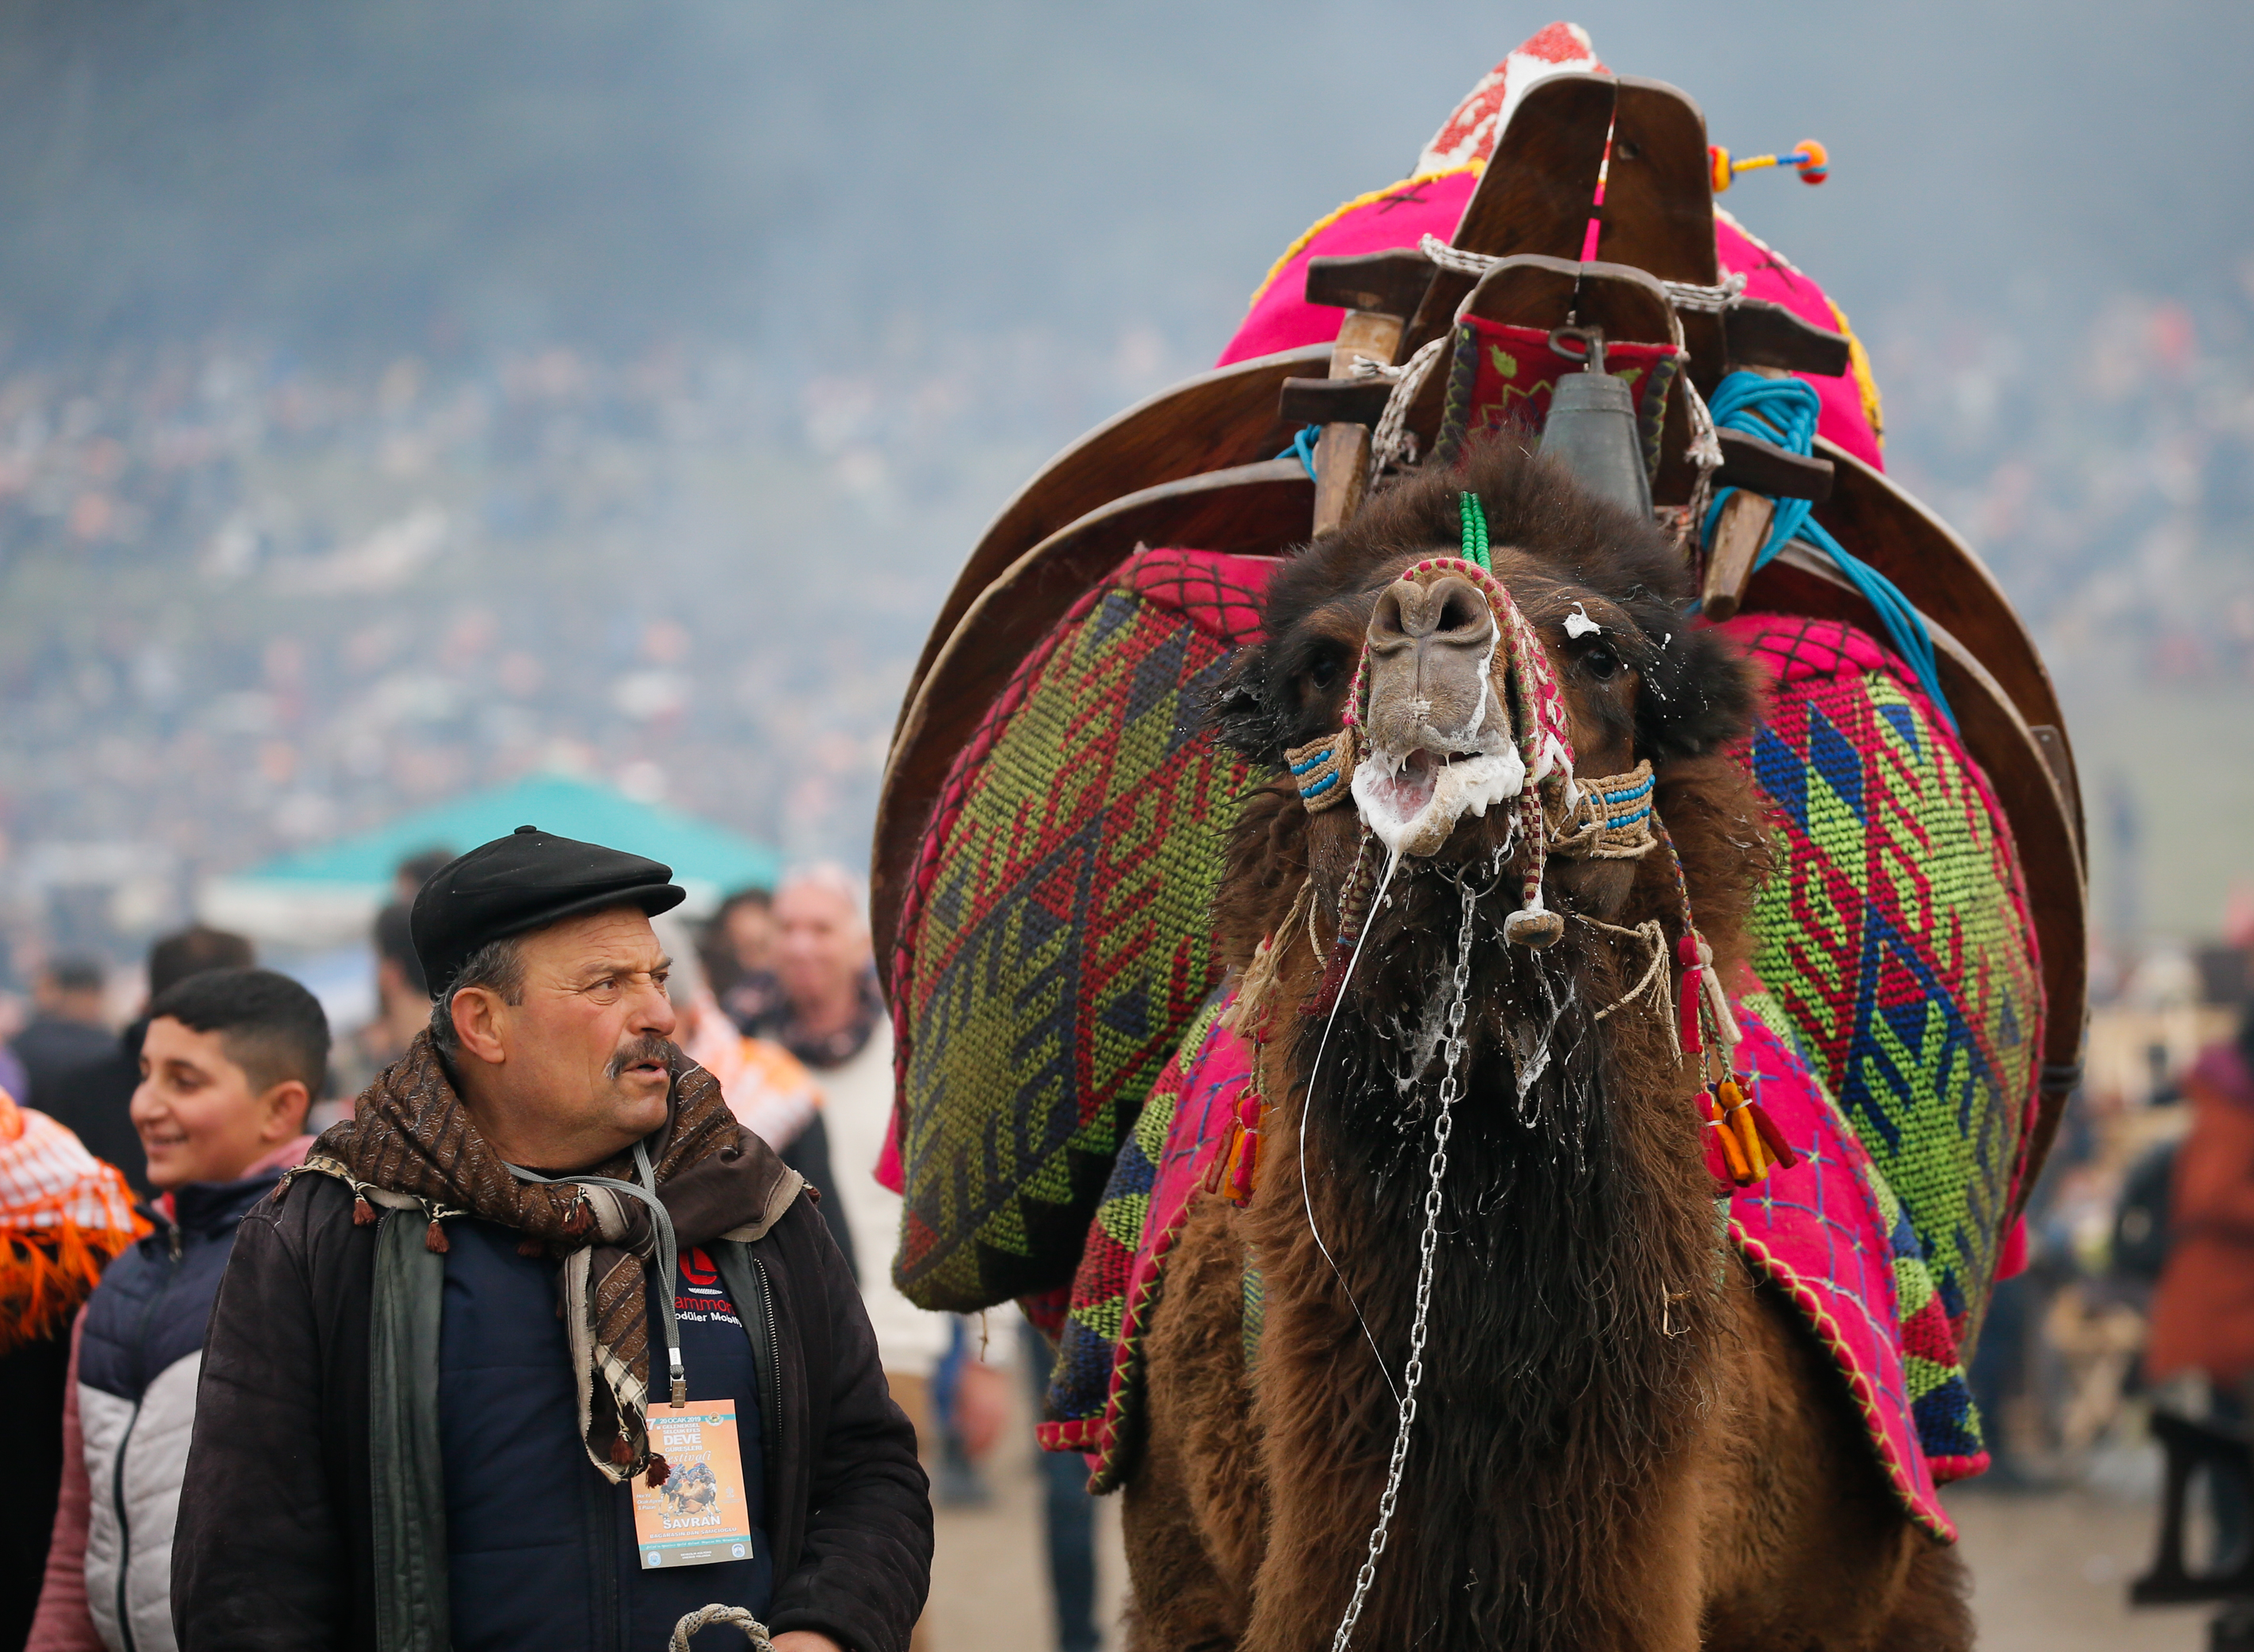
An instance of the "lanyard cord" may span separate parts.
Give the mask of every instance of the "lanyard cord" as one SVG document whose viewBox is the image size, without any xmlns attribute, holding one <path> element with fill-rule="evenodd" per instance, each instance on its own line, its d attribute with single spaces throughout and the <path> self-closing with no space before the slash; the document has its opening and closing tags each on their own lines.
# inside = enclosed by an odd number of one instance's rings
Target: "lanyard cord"
<svg viewBox="0 0 2254 1652">
<path fill-rule="evenodd" d="M 640 1200 L 651 1212 L 655 1239 L 655 1263 L 660 1270 L 658 1294 L 668 1365 L 671 1403 L 677 1405 L 687 1404 L 685 1374 L 678 1330 L 674 1287 L 678 1256 L 676 1234 L 671 1217 L 654 1191 L 655 1180 L 645 1145 L 638 1141 L 633 1149 L 637 1172 L 648 1185 L 594 1175 L 547 1176 L 504 1161 L 506 1168 L 521 1179 L 537 1183 L 606 1186 Z"/>
</svg>

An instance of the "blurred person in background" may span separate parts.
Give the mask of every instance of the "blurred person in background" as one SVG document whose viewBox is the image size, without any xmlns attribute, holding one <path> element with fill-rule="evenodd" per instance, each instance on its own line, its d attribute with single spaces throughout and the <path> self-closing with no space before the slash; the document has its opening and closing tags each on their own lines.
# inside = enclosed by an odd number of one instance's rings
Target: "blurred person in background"
<svg viewBox="0 0 2254 1652">
<path fill-rule="evenodd" d="M 156 1652 L 173 1646 L 170 1551 L 188 1451 L 206 1325 L 240 1222 L 312 1144 L 301 1126 L 321 1085 L 331 1040 L 323 1010 L 305 987 L 271 970 L 228 969 L 199 971 L 158 995 L 150 1005 L 131 1116 L 144 1142 L 158 1228 L 109 1267 L 74 1329 L 62 1408 L 62 1482 L 30 1646 L 40 1652 Z"/>
<path fill-rule="evenodd" d="M 32 1018 L 13 1041 L 10 1048 L 24 1069 L 27 1093 L 19 1101 L 52 1116 L 60 1117 L 66 1080 L 112 1052 L 116 1039 L 108 1024 L 105 1001 L 106 971 L 98 959 L 63 958 L 50 962 L 34 976 Z"/>
<path fill-rule="evenodd" d="M 435 846 L 406 858 L 396 865 L 394 876 L 394 897 L 396 901 L 410 907 L 424 885 L 438 872 L 458 858 L 452 848 Z"/>
<path fill-rule="evenodd" d="M 778 932 L 771 892 L 752 887 L 731 894 L 706 926 L 703 952 L 716 998 L 740 1029 L 752 1034 L 783 1010 L 784 996 L 775 969 Z"/>
<path fill-rule="evenodd" d="M 2254 1419 L 2254 1002 L 2243 1008 L 2236 1037 L 2206 1048 L 2185 1076 L 2182 1088 L 2193 1108 L 2190 1129 L 2174 1155 L 2165 1238 L 2166 1252 L 2153 1298 L 2146 1358 L 2146 1379 L 2154 1386 L 2188 1378 L 2206 1385 L 2209 1418 L 2226 1428 L 2244 1431 Z M 2211 1476 L 2220 1567 L 2254 1535 L 2242 1493 L 2224 1476 Z"/>
<path fill-rule="evenodd" d="M 410 935 L 410 903 L 396 900 L 379 911 L 371 933 L 375 954 L 376 1016 L 339 1046 L 332 1063 L 332 1100 L 316 1105 L 315 1118 L 321 1128 L 351 1114 L 353 1101 L 387 1068 L 404 1054 L 416 1033 L 429 1023 L 430 994 Z"/>
<path fill-rule="evenodd" d="M 702 971 L 700 947 L 687 944 L 686 927 L 663 916 L 653 924 L 674 962 L 667 990 L 679 1020 L 674 1040 L 686 1057 L 714 1075 L 733 1115 L 774 1149 L 784 1163 L 824 1194 L 818 1207 L 858 1283 L 858 1269 L 843 1208 L 836 1199 L 820 1087 L 804 1064 L 779 1043 L 743 1034 L 717 1001 Z"/>
<path fill-rule="evenodd" d="M 107 1264 L 148 1229 L 118 1169 L 96 1158 L 61 1124 L 0 1094 L 0 1413 L 10 1418 L 12 1446 L 7 1494 L 0 1498 L 0 1652 L 19 1652 L 31 1628 L 52 1530 L 66 1453 L 63 1419 L 74 1315 L 95 1287 Z"/>
<path fill-rule="evenodd" d="M 914 1307 L 892 1283 L 892 1261 L 901 1226 L 903 1200 L 875 1180 L 893 1103 L 892 1040 L 874 973 L 864 895 L 858 880 L 834 863 L 798 867 L 782 878 L 773 900 L 777 928 L 776 970 L 785 998 L 781 1008 L 759 1026 L 813 1070 L 823 1090 L 836 1195 L 851 1233 L 862 1292 L 892 1396 L 915 1424 L 920 1446 L 928 1451 L 934 1439 L 929 1379 L 950 1345 L 949 1318 Z"/>
<path fill-rule="evenodd" d="M 121 1033 L 108 1038 L 102 1054 L 57 1082 L 53 1116 L 75 1132 L 94 1155 L 118 1166 L 135 1190 L 145 1197 L 150 1193 L 142 1142 L 130 1115 L 131 1102 L 141 1082 L 141 1048 L 147 1016 L 146 1005 L 189 976 L 210 970 L 250 968 L 256 961 L 251 942 L 233 933 L 198 925 L 159 939 L 151 948 L 147 962 L 148 990 L 142 1012 Z"/>
<path fill-rule="evenodd" d="M 0 1094 L 4 1094 L 12 1101 L 21 1102 L 28 1098 L 29 1088 L 28 1076 L 22 1064 L 10 1047 L 0 1044 Z"/>
<path fill-rule="evenodd" d="M 1079 1452 L 1041 1452 L 1034 1453 L 1041 1485 L 1046 1563 L 1050 1581 L 1057 1652 L 1096 1652 L 1101 1640 L 1096 1620 L 1096 1503 L 1088 1490 L 1086 1459 Z M 1045 1415 L 1046 1396 L 1055 1359 L 1055 1348 L 1028 1319 L 1021 1320 L 1021 1348 L 1029 1371 L 1035 1416 Z"/>
</svg>

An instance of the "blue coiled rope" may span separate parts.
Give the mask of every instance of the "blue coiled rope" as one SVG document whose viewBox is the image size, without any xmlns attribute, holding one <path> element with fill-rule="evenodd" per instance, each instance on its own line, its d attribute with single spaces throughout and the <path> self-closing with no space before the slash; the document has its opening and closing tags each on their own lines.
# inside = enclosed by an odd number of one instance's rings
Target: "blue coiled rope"
<svg viewBox="0 0 2254 1652">
<path fill-rule="evenodd" d="M 1778 498 L 1771 532 L 1753 565 L 1758 571 L 1795 537 L 1828 556 L 1875 610 L 1897 654 L 1910 665 L 1922 687 L 1953 731 L 1957 724 L 1940 684 L 1932 639 L 1922 619 L 1894 583 L 1848 551 L 1813 518 L 1810 500 Z M 1740 370 L 1725 376 L 1710 403 L 1715 425 L 1755 436 L 1802 456 L 1811 455 L 1820 404 L 1815 388 L 1799 378 L 1773 379 Z M 1715 495 L 1702 527 L 1702 538 L 1711 540 L 1725 501 L 1736 488 L 1724 488 Z"/>
<path fill-rule="evenodd" d="M 1311 481 L 1319 481 L 1313 456 L 1315 444 L 1321 433 L 1322 426 L 1312 424 L 1304 427 L 1296 434 L 1291 444 L 1273 457 L 1277 459 L 1298 458 Z"/>
</svg>

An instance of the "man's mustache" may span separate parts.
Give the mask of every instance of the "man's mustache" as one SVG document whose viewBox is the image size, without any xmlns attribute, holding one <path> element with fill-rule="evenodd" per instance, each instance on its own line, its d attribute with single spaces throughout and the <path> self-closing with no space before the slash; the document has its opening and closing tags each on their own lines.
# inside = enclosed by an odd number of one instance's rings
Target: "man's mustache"
<svg viewBox="0 0 2254 1652">
<path fill-rule="evenodd" d="M 654 1062 L 669 1068 L 677 1051 L 672 1042 L 657 1035 L 641 1035 L 615 1053 L 606 1068 L 607 1076 L 615 1082 L 627 1068 L 646 1062 Z"/>
</svg>

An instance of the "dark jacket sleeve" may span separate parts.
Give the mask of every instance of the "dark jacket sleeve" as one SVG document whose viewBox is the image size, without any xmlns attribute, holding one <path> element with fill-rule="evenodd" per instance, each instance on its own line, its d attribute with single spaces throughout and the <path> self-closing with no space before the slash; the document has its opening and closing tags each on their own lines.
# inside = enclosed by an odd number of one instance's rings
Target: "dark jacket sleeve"
<svg viewBox="0 0 2254 1652">
<path fill-rule="evenodd" d="M 818 1212 L 803 1200 L 784 1220 L 792 1228 L 790 1296 L 797 1311 L 806 1380 L 825 1389 L 827 1404 L 808 1408 L 822 1423 L 817 1438 L 807 1442 L 812 1456 L 807 1525 L 796 1564 L 777 1587 L 768 1621 L 775 1633 L 804 1628 L 826 1634 L 856 1652 L 904 1652 L 928 1593 L 933 1547 L 933 1523 L 927 1478 L 917 1459 L 914 1429 L 890 1396 L 872 1328 L 851 1275 Z"/>
<path fill-rule="evenodd" d="M 269 1200 L 243 1220 L 215 1301 L 199 1382 L 197 1407 L 172 1556 L 173 1621 L 181 1652 L 216 1648 L 329 1651 L 350 1642 L 354 1574 L 324 1444 L 322 1338 L 310 1258 L 290 1240 L 303 1236 L 303 1214 Z M 303 1208 L 312 1188 L 300 1186 L 290 1203 Z"/>
</svg>

